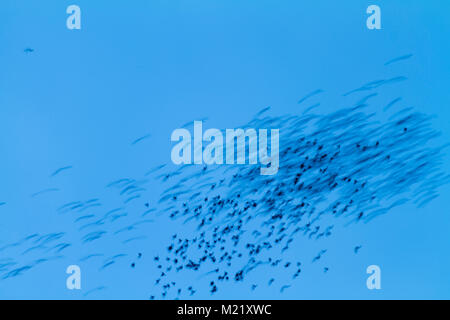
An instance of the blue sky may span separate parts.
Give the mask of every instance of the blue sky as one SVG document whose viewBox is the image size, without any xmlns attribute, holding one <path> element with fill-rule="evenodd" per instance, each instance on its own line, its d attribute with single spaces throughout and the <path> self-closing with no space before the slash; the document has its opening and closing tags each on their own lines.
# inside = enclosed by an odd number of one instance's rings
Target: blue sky
<svg viewBox="0 0 450 320">
<path fill-rule="evenodd" d="M 378 112 L 391 97 L 402 96 L 404 105 L 435 116 L 433 127 L 442 132 L 441 142 L 450 141 L 448 122 L 450 58 L 448 1 L 302 1 L 236 0 L 104 1 L 39 1 L 3 0 L 0 5 L 0 108 L 0 200 L 8 204 L 0 208 L 0 247 L 35 232 L 72 231 L 70 241 L 80 242 L 72 219 L 57 214 L 54 209 L 68 201 L 99 197 L 111 205 L 116 201 L 104 185 L 120 177 L 139 177 L 157 164 L 170 162 L 170 133 L 187 121 L 208 117 L 208 128 L 234 128 L 247 121 L 262 107 L 271 106 L 275 115 L 300 112 L 297 100 L 317 88 L 325 90 L 320 111 L 326 114 L 345 105 L 343 93 L 371 80 L 390 76 L 405 75 L 408 81 L 386 89 L 371 107 Z M 411 205 L 402 206 L 368 224 L 341 228 L 330 245 L 326 263 L 331 271 L 324 275 L 322 267 L 306 266 L 303 277 L 284 293 L 265 287 L 252 292 L 248 287 L 227 286 L 214 298 L 265 299 L 305 299 L 325 298 L 387 299 L 450 298 L 450 257 L 448 253 L 450 220 L 448 214 L 450 185 L 440 189 L 441 196 L 426 207 L 418 209 Z M 0 280 L 0 298 L 82 299 L 87 290 L 103 285 L 108 288 L 88 298 L 146 299 L 151 294 L 155 270 L 150 258 L 179 226 L 162 217 L 148 229 L 149 240 L 120 249 L 131 255 L 143 250 L 143 263 L 130 273 L 127 262 L 104 272 L 98 272 L 98 265 L 82 264 L 77 260 L 89 251 L 82 246 L 76 246 L 62 259 L 42 265 L 15 279 Z M 65 267 L 79 263 L 83 276 L 81 291 L 67 291 Z M 382 290 L 372 292 L 366 288 L 366 267 L 373 263 L 382 268 Z M 382 30 L 367 30 L 365 9 L 371 4 L 379 4 L 382 14 Z M 66 7 L 71 4 L 80 5 L 82 12 L 82 30 L 66 29 Z M 311 256 L 321 245 L 313 242 L 299 242 L 293 258 Z M 98 243 L 96 250 L 113 253 L 118 248 L 115 239 Z M 386 67 L 384 63 L 392 58 L 410 53 L 414 56 L 407 61 Z M 59 188 L 60 192 L 33 198 L 29 195 L 47 188 Z M 65 174 L 49 177 L 56 169 L 68 165 L 74 166 Z M 132 140 L 150 133 L 152 138 L 132 147 Z M 163 189 L 154 181 L 150 199 Z M 356 256 L 352 249 L 359 243 L 364 249 Z M 211 298 L 207 290 L 196 298 Z M 19 254 L 13 250 L 2 254 L 7 257 Z M 23 52 L 28 46 L 35 50 L 31 55 Z M 447 160 L 442 166 L 448 172 L 450 167 Z"/>
</svg>

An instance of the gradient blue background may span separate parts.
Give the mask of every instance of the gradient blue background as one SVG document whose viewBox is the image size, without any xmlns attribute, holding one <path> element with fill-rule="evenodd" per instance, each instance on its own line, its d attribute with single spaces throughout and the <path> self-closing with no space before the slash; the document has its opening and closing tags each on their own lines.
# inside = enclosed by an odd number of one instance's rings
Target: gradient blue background
<svg viewBox="0 0 450 320">
<path fill-rule="evenodd" d="M 97 1 L 1 0 L 0 7 L 0 200 L 8 203 L 0 209 L 0 246 L 35 232 L 73 231 L 67 238 L 76 244 L 81 240 L 71 218 L 56 214 L 55 209 L 65 202 L 100 197 L 103 203 L 114 203 L 115 197 L 104 187 L 108 182 L 121 177 L 139 177 L 156 165 L 170 161 L 170 133 L 187 121 L 208 117 L 207 128 L 234 128 L 245 122 L 262 107 L 271 106 L 273 115 L 301 112 L 302 108 L 295 102 L 318 87 L 327 91 L 320 97 L 322 113 L 344 107 L 343 93 L 371 80 L 400 75 L 408 76 L 408 81 L 383 90 L 382 97 L 370 107 L 379 112 L 392 97 L 403 96 L 401 104 L 437 116 L 432 125 L 443 133 L 441 141 L 449 142 L 450 68 L 450 5 L 448 1 L 401 0 L 378 1 L 170 0 Z M 306 264 L 299 280 L 282 294 L 275 288 L 260 285 L 256 291 L 251 291 L 249 284 L 223 286 L 213 298 L 254 299 L 309 299 L 324 298 L 389 299 L 450 298 L 450 222 L 449 209 L 450 187 L 441 188 L 441 196 L 422 210 L 407 204 L 368 224 L 342 228 L 326 246 L 327 257 L 317 265 Z M 161 218 L 147 229 L 148 240 L 120 247 L 114 238 L 104 239 L 91 251 L 80 245 L 70 249 L 64 259 L 41 265 L 19 277 L 0 281 L 0 298 L 84 299 L 85 292 L 103 284 L 107 289 L 88 296 L 93 299 L 111 298 L 146 299 L 151 295 L 156 272 L 151 259 L 179 226 Z M 79 263 L 78 258 L 93 251 L 108 252 L 144 253 L 144 258 L 133 271 L 128 267 L 132 257 L 102 273 L 94 263 Z M 323 245 L 312 241 L 300 241 L 288 254 L 295 258 L 309 260 Z M 82 290 L 67 291 L 65 268 L 76 263 L 82 268 Z M 371 291 L 366 288 L 366 267 L 372 264 L 380 265 L 382 272 L 382 289 Z M 82 12 L 82 30 L 66 29 L 66 7 L 71 4 L 80 5 Z M 380 5 L 382 14 L 382 30 L 368 30 L 366 8 L 371 4 Z M 386 67 L 386 60 L 409 53 L 415 54 L 410 60 Z M 61 188 L 61 192 L 30 198 L 32 193 L 51 187 Z M 48 177 L 56 168 L 72 164 L 74 169 L 52 178 Z M 148 133 L 153 137 L 134 146 L 129 145 L 133 140 Z M 163 188 L 155 182 L 150 189 L 156 196 Z M 0 253 L 0 257 L 14 257 L 16 253 L 12 250 Z M 353 246 L 364 245 L 358 256 L 353 253 Z M 256 279 L 268 271 L 260 270 L 251 275 Z M 194 298 L 211 298 L 207 290 Z M 23 51 L 27 46 L 36 50 L 27 56 Z M 442 166 L 449 173 L 450 166 L 447 160 Z M 329 273 L 323 274 L 323 266 L 331 267 Z"/>
</svg>

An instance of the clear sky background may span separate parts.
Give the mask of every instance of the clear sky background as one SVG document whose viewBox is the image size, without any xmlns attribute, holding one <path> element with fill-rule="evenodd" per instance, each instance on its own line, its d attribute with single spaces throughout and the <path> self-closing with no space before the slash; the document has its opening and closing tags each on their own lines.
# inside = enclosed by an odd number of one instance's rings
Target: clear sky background
<svg viewBox="0 0 450 320">
<path fill-rule="evenodd" d="M 379 112 L 392 98 L 403 96 L 402 105 L 436 116 L 432 126 L 442 132 L 441 142 L 450 142 L 450 90 L 449 1 L 398 0 L 382 1 L 215 0 L 49 1 L 1 0 L 0 5 L 0 200 L 7 203 L 0 208 L 0 247 L 36 232 L 66 231 L 71 242 L 80 243 L 80 236 L 71 217 L 56 214 L 55 208 L 66 202 L 97 197 L 113 209 L 115 198 L 105 187 L 108 182 L 123 177 L 140 177 L 157 164 L 170 162 L 170 132 L 191 120 L 208 117 L 207 128 L 234 128 L 247 121 L 262 107 L 271 106 L 274 115 L 302 112 L 297 100 L 319 87 L 327 92 L 320 99 L 323 114 L 343 107 L 346 101 L 342 94 L 371 80 L 400 75 L 407 76 L 409 81 L 387 88 L 370 107 Z M 368 224 L 339 229 L 329 245 L 326 258 L 317 265 L 306 265 L 301 278 L 282 294 L 275 288 L 263 286 L 252 292 L 248 286 L 228 285 L 212 298 L 261 299 L 309 299 L 324 298 L 389 299 L 450 298 L 450 218 L 449 213 L 450 185 L 440 189 L 441 196 L 421 210 L 409 205 L 402 206 Z M 145 230 L 148 240 L 124 246 L 114 238 L 105 238 L 90 247 L 75 244 L 62 259 L 40 265 L 21 276 L 0 281 L 0 298 L 100 299 L 104 298 L 147 299 L 152 292 L 156 271 L 150 257 L 161 251 L 171 235 L 179 226 L 162 217 Z M 109 253 L 123 252 L 128 254 L 123 263 L 101 272 L 98 264 L 80 262 L 78 258 L 95 251 Z M 299 241 L 289 254 L 295 259 L 310 259 L 323 245 L 312 241 Z M 66 289 L 66 266 L 77 263 L 82 268 L 82 291 Z M 382 272 L 382 290 L 366 289 L 366 267 L 373 264 L 380 265 Z M 82 9 L 82 30 L 67 30 L 66 7 L 75 3 Z M 382 30 L 368 30 L 366 8 L 371 4 L 380 5 L 382 14 Z M 412 53 L 412 59 L 389 66 L 383 64 L 392 58 Z M 21 252 L 13 248 L 0 252 L 0 259 L 20 256 Z M 155 182 L 150 187 L 149 201 L 155 200 L 162 187 Z M 32 198 L 31 194 L 47 188 L 57 188 L 61 191 Z M 143 258 L 133 271 L 128 267 L 137 252 L 143 252 Z M 60 176 L 49 177 L 55 169 L 69 165 L 74 167 Z M 132 147 L 131 141 L 150 133 L 152 137 Z M 85 292 L 99 286 L 108 287 L 85 297 Z M 355 245 L 363 246 L 358 256 L 352 252 Z M 206 290 L 194 297 L 210 299 Z M 442 167 L 449 173 L 450 167 L 447 157 Z M 36 50 L 30 54 L 23 52 L 27 46 Z M 262 270 L 252 274 L 256 278 L 264 276 Z M 327 275 L 322 272 L 324 266 L 331 268 Z"/>
</svg>

